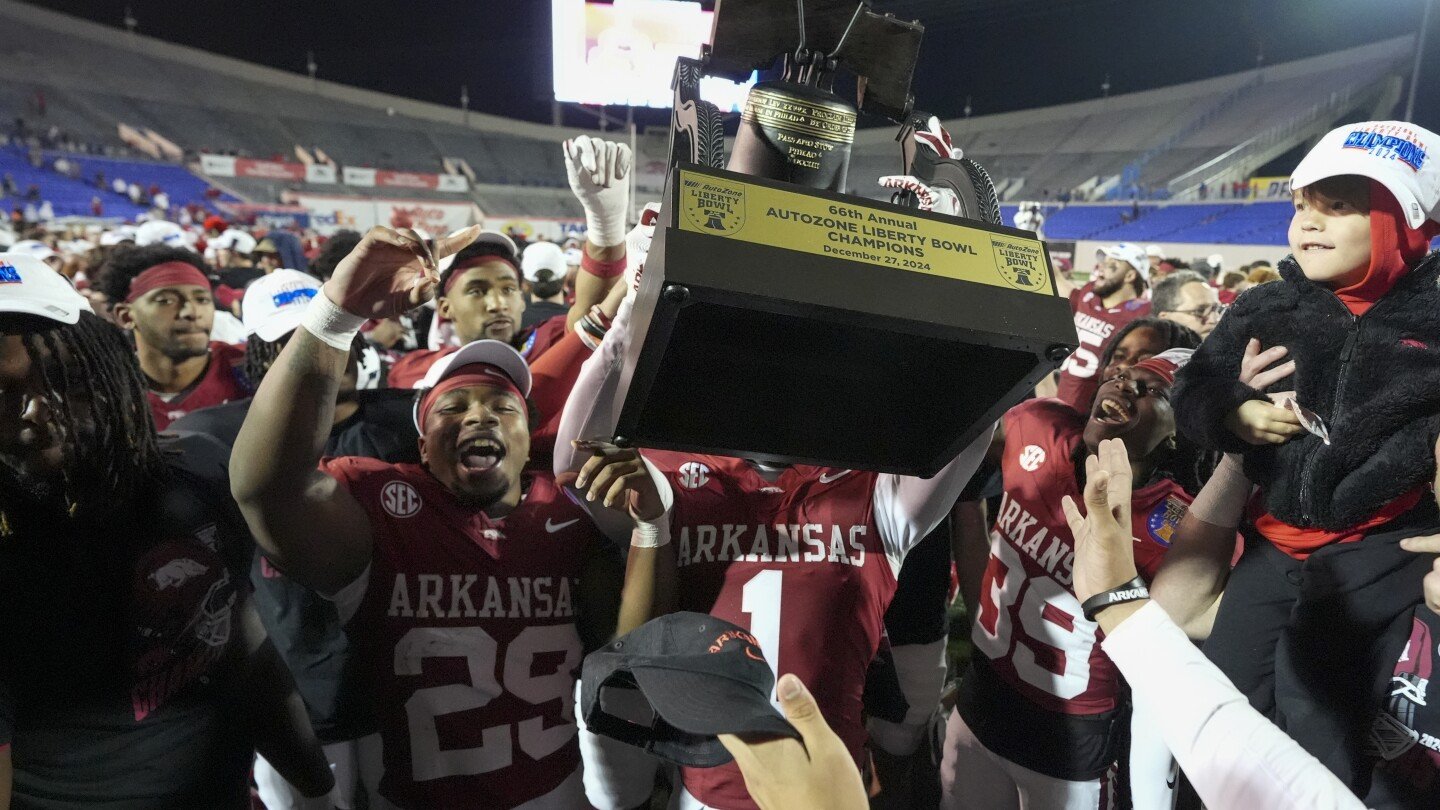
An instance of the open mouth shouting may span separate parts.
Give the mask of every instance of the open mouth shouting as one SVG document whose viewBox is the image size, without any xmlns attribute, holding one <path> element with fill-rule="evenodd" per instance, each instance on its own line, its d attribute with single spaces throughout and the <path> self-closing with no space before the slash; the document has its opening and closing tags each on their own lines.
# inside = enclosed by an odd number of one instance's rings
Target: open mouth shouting
<svg viewBox="0 0 1440 810">
<path fill-rule="evenodd" d="M 1118 390 L 1103 391 L 1097 398 L 1091 417 L 1094 421 L 1108 425 L 1117 426 L 1129 424 L 1137 416 L 1137 409 L 1135 401 Z"/>
<path fill-rule="evenodd" d="M 464 472 L 474 475 L 483 475 L 495 469 L 506 455 L 507 449 L 503 441 L 493 434 L 481 433 L 462 439 L 459 446 L 458 459 L 459 466 Z"/>
</svg>

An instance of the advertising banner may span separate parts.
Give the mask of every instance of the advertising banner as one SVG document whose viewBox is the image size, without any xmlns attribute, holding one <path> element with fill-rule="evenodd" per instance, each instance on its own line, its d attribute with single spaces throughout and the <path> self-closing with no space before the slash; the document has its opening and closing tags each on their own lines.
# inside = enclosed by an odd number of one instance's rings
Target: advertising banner
<svg viewBox="0 0 1440 810">
<path fill-rule="evenodd" d="M 306 167 L 306 182 L 314 184 L 335 184 L 337 181 L 337 173 L 336 169 L 333 165 L 317 164 L 311 164 Z"/>
<path fill-rule="evenodd" d="M 559 243 L 572 236 L 583 238 L 585 227 L 584 219 L 563 219 L 536 217 L 517 216 L 515 217 L 486 217 L 482 220 L 485 229 L 520 237 L 527 241 L 544 240 Z"/>
<path fill-rule="evenodd" d="M 347 185 L 362 187 L 371 187 L 376 185 L 376 169 L 364 168 L 346 166 L 343 170 L 343 182 Z"/>
</svg>

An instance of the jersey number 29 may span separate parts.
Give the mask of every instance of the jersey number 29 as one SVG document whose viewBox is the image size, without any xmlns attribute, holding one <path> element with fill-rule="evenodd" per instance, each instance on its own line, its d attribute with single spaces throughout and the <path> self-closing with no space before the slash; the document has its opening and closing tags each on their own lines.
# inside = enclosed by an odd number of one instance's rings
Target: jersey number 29
<svg viewBox="0 0 1440 810">
<path fill-rule="evenodd" d="M 488 773 L 513 764 L 512 725 L 502 724 L 482 729 L 480 745 L 466 748 L 441 749 L 437 721 L 441 715 L 482 708 L 503 691 L 537 707 L 561 699 L 564 719 L 572 722 L 545 728 L 545 718 L 538 716 L 515 723 L 520 749 L 536 761 L 562 748 L 576 733 L 573 715 L 573 672 L 580 663 L 582 649 L 573 625 L 529 626 L 506 646 L 502 679 L 496 677 L 498 646 L 495 639 L 479 627 L 412 628 L 396 644 L 394 662 L 396 676 L 421 676 L 423 660 L 432 657 L 465 659 L 471 683 L 418 688 L 405 703 L 409 732 L 413 780 L 420 781 Z M 535 675 L 531 672 L 537 656 L 563 652 L 565 660 L 549 674 Z"/>
</svg>

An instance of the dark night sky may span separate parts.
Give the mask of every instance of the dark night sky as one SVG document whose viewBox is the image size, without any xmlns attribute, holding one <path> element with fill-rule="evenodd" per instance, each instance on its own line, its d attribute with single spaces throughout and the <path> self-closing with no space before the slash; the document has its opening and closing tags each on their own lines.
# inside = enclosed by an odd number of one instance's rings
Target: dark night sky
<svg viewBox="0 0 1440 810">
<path fill-rule="evenodd" d="M 1417 31 L 1424 0 L 965 0 L 875 0 L 876 7 L 925 22 L 927 31 L 915 85 L 918 107 L 957 117 L 971 95 L 975 115 L 1094 98 L 1108 72 L 1114 94 L 1151 88 L 1252 68 L 1260 52 L 1269 64 L 1304 57 Z M 26 0 L 30 3 L 119 26 L 128 4 L 145 34 L 303 74 L 308 50 L 314 50 L 322 79 L 458 106 L 459 86 L 469 84 L 472 109 L 540 121 L 549 121 L 549 0 L 348 0 L 246 0 L 224 3 L 202 0 Z M 1421 83 L 1416 122 L 1440 131 L 1440 82 Z M 1422 75 L 1440 76 L 1440 10 L 1431 15 L 1431 33 Z"/>
</svg>

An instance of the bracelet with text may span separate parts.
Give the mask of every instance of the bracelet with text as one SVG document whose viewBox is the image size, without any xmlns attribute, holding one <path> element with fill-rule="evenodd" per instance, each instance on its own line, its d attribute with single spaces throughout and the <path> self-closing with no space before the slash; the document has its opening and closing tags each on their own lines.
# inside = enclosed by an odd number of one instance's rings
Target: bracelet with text
<svg viewBox="0 0 1440 810">
<path fill-rule="evenodd" d="M 1087 620 L 1094 622 L 1096 614 L 1101 610 L 1116 605 L 1150 598 L 1148 587 L 1144 580 L 1137 576 L 1131 580 L 1121 585 L 1104 592 L 1094 595 L 1081 604 L 1082 612 Z"/>
</svg>

